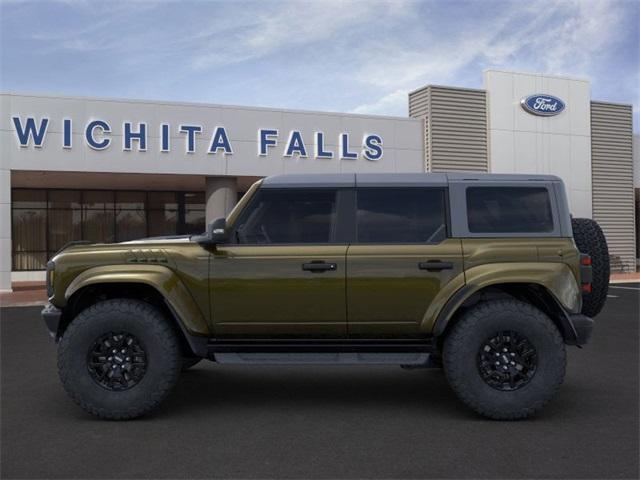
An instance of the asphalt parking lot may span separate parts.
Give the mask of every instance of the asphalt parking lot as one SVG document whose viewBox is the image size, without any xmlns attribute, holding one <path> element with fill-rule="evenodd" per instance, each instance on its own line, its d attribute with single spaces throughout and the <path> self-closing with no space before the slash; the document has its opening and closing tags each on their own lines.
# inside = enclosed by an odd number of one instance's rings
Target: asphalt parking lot
<svg viewBox="0 0 640 480">
<path fill-rule="evenodd" d="M 517 422 L 486 421 L 466 409 L 452 394 L 440 370 L 405 370 L 395 367 L 257 367 L 200 365 L 183 375 L 174 393 L 154 415 L 131 422 L 110 422 L 93 419 L 68 399 L 57 379 L 54 348 L 34 306 L 1 309 L 1 478 L 534 478 L 639 478 L 639 324 L 640 284 L 625 284 L 614 287 L 604 312 L 598 317 L 594 341 L 584 349 L 570 348 L 566 381 L 556 399 L 535 419 Z"/>
</svg>

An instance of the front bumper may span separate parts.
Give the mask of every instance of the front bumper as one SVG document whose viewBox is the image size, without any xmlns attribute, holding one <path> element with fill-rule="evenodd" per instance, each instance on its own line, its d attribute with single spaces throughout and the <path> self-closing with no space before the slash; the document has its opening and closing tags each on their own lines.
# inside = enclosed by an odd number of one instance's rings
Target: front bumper
<svg viewBox="0 0 640 480">
<path fill-rule="evenodd" d="M 594 323 L 593 319 L 582 314 L 569 314 L 567 317 L 573 329 L 575 338 L 565 342 L 571 345 L 584 345 L 588 343 L 591 337 L 593 331 Z"/>
<path fill-rule="evenodd" d="M 58 336 L 62 315 L 62 311 L 50 303 L 48 303 L 41 312 L 41 315 L 44 321 L 48 331 L 51 337 L 57 341 L 59 336 Z"/>
</svg>

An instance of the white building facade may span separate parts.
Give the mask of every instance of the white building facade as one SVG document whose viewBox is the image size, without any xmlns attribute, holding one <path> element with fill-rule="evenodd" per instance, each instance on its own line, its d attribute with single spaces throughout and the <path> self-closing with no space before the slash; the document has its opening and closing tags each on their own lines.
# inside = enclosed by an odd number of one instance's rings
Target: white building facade
<svg viewBox="0 0 640 480">
<path fill-rule="evenodd" d="M 486 71 L 484 78 L 484 84 L 489 100 L 489 147 L 490 151 L 489 170 L 496 173 L 541 173 L 557 175 L 565 181 L 573 216 L 592 218 L 591 140 L 590 110 L 591 106 L 590 85 L 586 80 L 498 71 Z M 565 110 L 558 115 L 546 116 L 532 115 L 520 105 L 521 100 L 534 92 L 552 95 L 565 101 Z"/>
<path fill-rule="evenodd" d="M 365 172 L 412 172 L 460 170 L 518 173 L 548 173 L 560 176 L 566 183 L 573 215 L 602 219 L 614 250 L 635 269 L 635 221 L 625 227 L 627 202 L 633 215 L 633 161 L 625 143 L 632 130 L 625 116 L 630 106 L 617 106 L 607 126 L 608 104 L 603 104 L 604 126 L 595 126 L 606 132 L 612 131 L 613 167 L 623 185 L 611 191 L 594 161 L 593 149 L 599 153 L 602 145 L 594 142 L 593 108 L 588 80 L 512 72 L 486 71 L 483 90 L 428 86 L 409 94 L 409 117 L 388 117 L 231 106 L 51 96 L 5 93 L 0 98 L 0 290 L 9 290 L 13 281 L 42 279 L 47 259 L 69 241 L 115 242 L 148 236 L 192 233 L 202 230 L 207 221 L 226 214 L 252 182 L 267 175 L 287 173 Z M 524 109 L 522 101 L 535 96 L 530 104 L 557 98 L 556 106 L 548 102 L 542 108 L 562 110 L 538 112 Z M 619 216 L 598 215 L 612 198 Z M 627 175 L 630 183 L 628 196 L 625 189 Z"/>
</svg>

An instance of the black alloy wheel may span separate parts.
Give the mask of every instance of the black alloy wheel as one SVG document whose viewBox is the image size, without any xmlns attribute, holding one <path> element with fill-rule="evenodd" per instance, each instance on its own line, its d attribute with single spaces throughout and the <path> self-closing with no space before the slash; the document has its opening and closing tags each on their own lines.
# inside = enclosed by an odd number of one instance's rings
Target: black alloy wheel
<svg viewBox="0 0 640 480">
<path fill-rule="evenodd" d="M 535 349 L 528 339 L 514 331 L 501 331 L 483 343 L 478 353 L 477 364 L 482 379 L 493 388 L 502 391 L 512 391 L 517 390 L 529 383 L 535 374 L 537 366 L 537 354 Z"/>
<path fill-rule="evenodd" d="M 100 386 L 111 391 L 121 391 L 130 389 L 139 383 L 145 375 L 147 367 L 147 358 L 145 350 L 139 340 L 131 334 L 126 332 L 110 332 L 96 339 L 88 353 L 87 365 L 90 376 Z"/>
</svg>

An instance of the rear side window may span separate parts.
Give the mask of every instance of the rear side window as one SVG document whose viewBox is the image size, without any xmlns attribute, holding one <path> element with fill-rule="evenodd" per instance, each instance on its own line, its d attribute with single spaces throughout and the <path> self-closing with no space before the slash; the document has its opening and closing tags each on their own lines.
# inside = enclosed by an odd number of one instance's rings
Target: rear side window
<svg viewBox="0 0 640 480">
<path fill-rule="evenodd" d="M 444 189 L 438 188 L 363 188 L 357 190 L 357 242 L 362 243 L 436 243 L 442 241 L 446 236 L 446 222 Z"/>
<path fill-rule="evenodd" d="M 336 201 L 337 191 L 333 189 L 260 189 L 237 222 L 236 239 L 239 244 L 319 244 L 332 242 L 335 234 L 336 214 Z"/>
<path fill-rule="evenodd" d="M 469 231 L 473 233 L 533 233 L 552 232 L 554 228 L 549 191 L 543 187 L 468 187 L 466 191 L 466 195 Z"/>
</svg>

